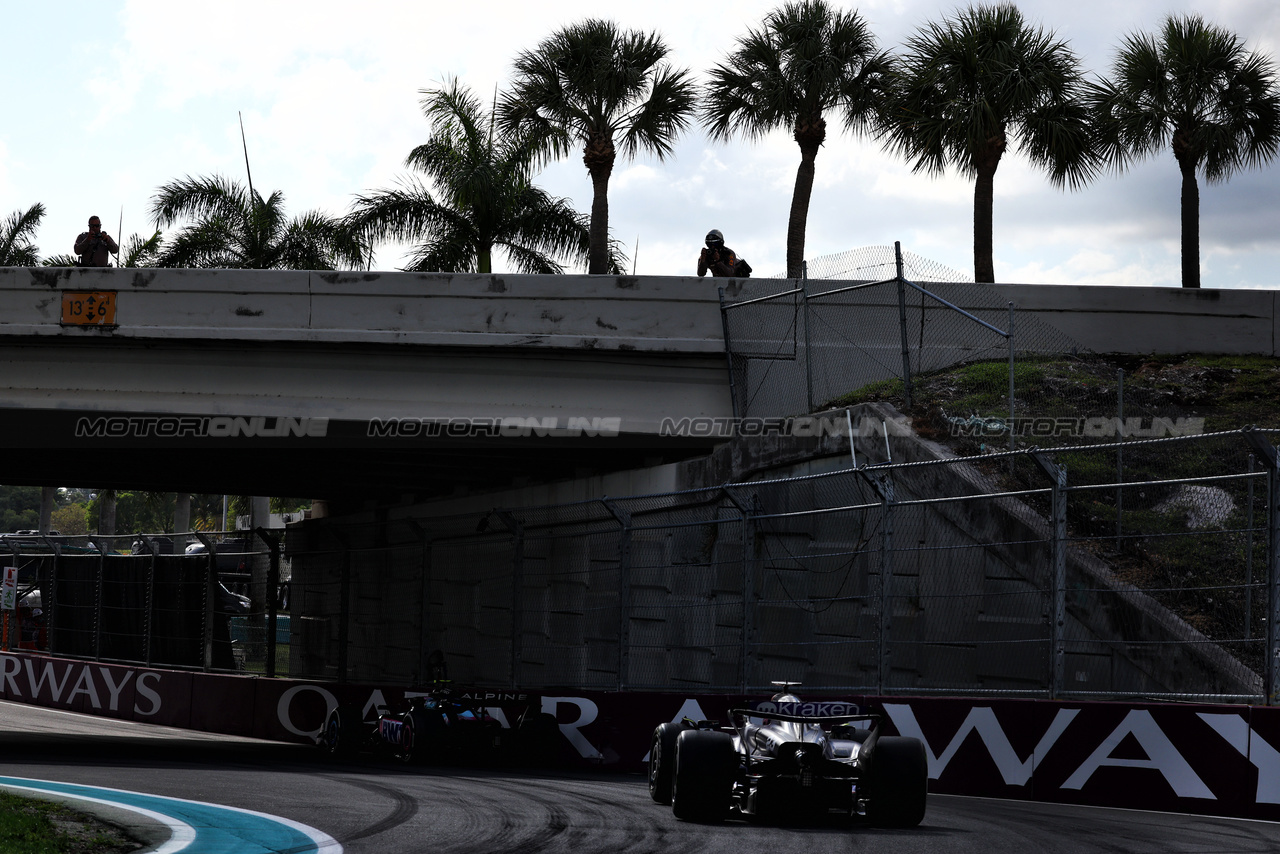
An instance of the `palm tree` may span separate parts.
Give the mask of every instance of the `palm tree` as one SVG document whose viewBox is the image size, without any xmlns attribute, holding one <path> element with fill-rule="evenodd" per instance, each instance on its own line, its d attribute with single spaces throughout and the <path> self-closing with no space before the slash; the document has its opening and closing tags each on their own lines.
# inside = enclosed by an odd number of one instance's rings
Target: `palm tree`
<svg viewBox="0 0 1280 854">
<path fill-rule="evenodd" d="M 589 245 L 587 225 L 566 200 L 552 197 L 531 183 L 532 165 L 539 155 L 535 141 L 526 134 L 496 135 L 493 111 L 486 114 L 474 97 L 454 79 L 444 88 L 423 91 L 422 108 L 432 127 L 431 140 L 410 152 L 405 164 L 428 175 L 436 195 L 418 180 L 408 179 L 401 189 L 382 190 L 358 197 L 347 224 L 370 240 L 420 241 L 406 270 L 491 273 L 493 246 L 503 247 L 517 271 L 525 273 L 560 273 L 564 270 L 555 258 L 567 256 L 585 265 Z"/>
<path fill-rule="evenodd" d="M 859 131 L 867 130 L 882 101 L 884 76 L 891 65 L 885 53 L 877 51 L 874 37 L 855 11 L 837 12 L 823 0 L 805 0 L 785 5 L 769 14 L 760 30 L 753 29 L 739 39 L 737 49 L 711 71 L 711 82 L 701 104 L 701 120 L 713 138 L 725 141 L 737 132 L 757 140 L 776 128 L 790 128 L 801 152 L 787 230 L 787 276 L 800 277 L 804 257 L 807 217 L 814 179 L 816 154 L 826 140 L 826 111 L 842 107 L 847 124 Z"/>
<path fill-rule="evenodd" d="M 267 199 L 226 178 L 219 176 L 204 178 L 186 178 L 161 186 L 152 200 L 151 213 L 159 225 L 168 226 L 186 216 L 195 221 L 179 229 L 155 260 L 158 267 L 322 270 L 359 268 L 364 264 L 365 248 L 341 221 L 314 211 L 286 221 L 283 194 L 276 190 Z"/>
<path fill-rule="evenodd" d="M 158 261 L 162 251 L 163 241 L 161 231 L 157 229 L 150 238 L 145 239 L 136 234 L 130 236 L 122 249 L 119 262 L 120 267 L 129 268 L 152 267 L 159 266 Z"/>
<path fill-rule="evenodd" d="M 8 266 L 31 267 L 39 265 L 38 248 L 31 243 L 36 229 L 39 225 L 45 213 L 45 207 L 40 203 L 34 203 L 26 212 L 18 210 L 0 222 L 0 267 Z"/>
<path fill-rule="evenodd" d="M 584 160 L 593 185 L 588 273 L 596 274 L 609 271 L 608 183 L 619 148 L 623 157 L 632 157 L 640 150 L 652 151 L 660 161 L 671 152 L 674 141 L 687 125 L 695 104 L 695 87 L 687 71 L 674 69 L 665 62 L 668 49 L 656 33 L 621 32 L 613 21 L 589 20 L 560 29 L 533 50 L 521 53 L 515 61 L 516 79 L 513 88 L 500 99 L 500 122 L 506 133 L 527 133 L 539 141 L 546 156 L 565 157 L 575 143 L 583 144 Z"/>
<path fill-rule="evenodd" d="M 1096 174 L 1099 163 L 1091 142 L 1090 119 L 1077 59 L 1067 45 L 1050 32 L 1029 26 L 1015 5 L 973 6 L 940 23 L 928 24 L 906 42 L 906 54 L 895 69 L 884 127 L 887 146 L 914 162 L 912 170 L 940 174 L 952 165 L 974 180 L 974 265 L 976 282 L 993 283 L 992 220 L 994 177 L 1003 154 L 1012 146 L 1047 172 L 1053 185 L 1079 188 Z"/>
<path fill-rule="evenodd" d="M 1160 35 L 1133 34 L 1125 38 L 1113 64 L 1114 81 L 1104 79 L 1089 88 L 1102 155 L 1120 173 L 1132 163 L 1170 146 L 1182 176 L 1181 206 L 1182 286 L 1200 288 L 1198 171 L 1211 183 L 1227 181 L 1237 169 L 1259 166 L 1275 157 L 1280 141 L 1280 101 L 1273 64 L 1258 53 L 1249 53 L 1236 35 L 1194 16 L 1169 16 Z"/>
</svg>

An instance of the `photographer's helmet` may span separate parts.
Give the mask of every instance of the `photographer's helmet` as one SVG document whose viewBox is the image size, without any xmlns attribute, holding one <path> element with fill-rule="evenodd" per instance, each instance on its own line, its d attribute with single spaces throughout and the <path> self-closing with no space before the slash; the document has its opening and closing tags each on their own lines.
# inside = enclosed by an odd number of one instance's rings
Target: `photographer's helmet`
<svg viewBox="0 0 1280 854">
<path fill-rule="evenodd" d="M 724 244 L 723 234 L 718 230 L 714 229 L 707 233 L 705 241 L 707 247 L 713 249 L 720 249 Z"/>
</svg>

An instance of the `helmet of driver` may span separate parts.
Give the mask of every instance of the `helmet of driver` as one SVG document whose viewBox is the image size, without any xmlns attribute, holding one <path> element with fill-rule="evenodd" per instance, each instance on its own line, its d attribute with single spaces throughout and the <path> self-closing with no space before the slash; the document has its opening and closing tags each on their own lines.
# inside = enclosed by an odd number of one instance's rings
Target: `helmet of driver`
<svg viewBox="0 0 1280 854">
<path fill-rule="evenodd" d="M 722 233 L 718 229 L 713 229 L 707 233 L 705 240 L 707 248 L 717 249 L 723 246 L 724 242 Z"/>
</svg>

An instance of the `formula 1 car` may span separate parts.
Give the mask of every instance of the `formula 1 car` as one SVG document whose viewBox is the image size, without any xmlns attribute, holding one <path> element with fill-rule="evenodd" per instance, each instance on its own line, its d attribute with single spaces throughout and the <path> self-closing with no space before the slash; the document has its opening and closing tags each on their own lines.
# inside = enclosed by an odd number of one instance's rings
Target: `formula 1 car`
<svg viewBox="0 0 1280 854">
<path fill-rule="evenodd" d="M 545 765 L 553 763 L 559 752 L 561 736 L 554 716 L 541 712 L 535 698 L 523 693 L 456 688 L 446 683 L 436 683 L 427 693 L 407 697 L 407 708 L 395 711 L 379 706 L 374 721 L 365 721 L 359 706 L 341 705 L 329 712 L 318 743 L 330 755 L 341 756 L 364 750 L 387 753 L 403 763 L 425 763 L 511 761 Z M 508 725 L 501 707 L 524 706 L 514 727 Z"/>
<path fill-rule="evenodd" d="M 914 827 L 924 819 L 927 794 L 927 761 L 923 744 L 918 739 L 880 735 L 880 715 L 862 714 L 856 705 L 842 702 L 805 702 L 785 691 L 766 701 L 731 710 L 734 727 L 719 728 L 714 721 L 663 723 L 653 732 L 649 764 L 649 790 L 654 802 L 671 805 L 677 818 L 694 821 L 721 821 L 733 813 L 766 821 L 792 821 L 816 818 L 834 811 L 864 817 L 883 827 Z"/>
</svg>

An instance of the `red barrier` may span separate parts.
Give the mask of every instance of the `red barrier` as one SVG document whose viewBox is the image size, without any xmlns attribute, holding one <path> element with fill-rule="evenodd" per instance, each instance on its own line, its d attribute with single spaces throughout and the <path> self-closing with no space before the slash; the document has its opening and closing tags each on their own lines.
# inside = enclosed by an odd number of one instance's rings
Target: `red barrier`
<svg viewBox="0 0 1280 854">
<path fill-rule="evenodd" d="M 918 738 L 926 745 L 932 792 L 1246 817 L 1280 819 L 1280 709 L 1265 707 L 945 698 L 846 698 L 884 711 L 889 731 Z M 371 715 L 374 706 L 401 704 L 406 691 L 399 688 L 206 674 L 61 659 L 21 652 L 0 653 L 0 699 L 207 731 L 309 743 L 320 730 L 328 710 L 338 704 L 358 704 Z M 689 718 L 726 720 L 728 711 L 742 696 L 599 692 L 564 689 L 539 693 L 541 709 L 555 715 L 565 738 L 565 753 L 584 764 L 639 771 L 645 763 L 652 729 L 660 722 Z M 511 721 L 516 711 L 495 700 L 494 711 Z"/>
</svg>

